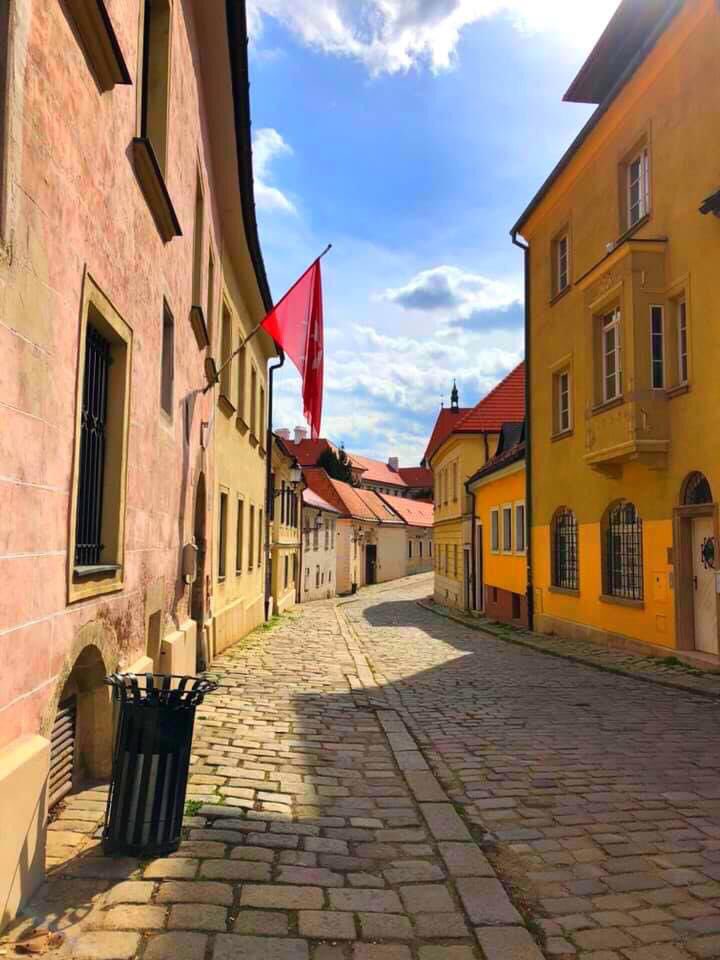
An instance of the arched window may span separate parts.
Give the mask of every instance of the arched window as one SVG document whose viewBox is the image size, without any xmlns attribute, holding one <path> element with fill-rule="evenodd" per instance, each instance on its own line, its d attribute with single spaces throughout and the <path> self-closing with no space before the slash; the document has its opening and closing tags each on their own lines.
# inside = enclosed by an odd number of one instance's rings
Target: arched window
<svg viewBox="0 0 720 960">
<path fill-rule="evenodd" d="M 573 511 L 565 507 L 561 507 L 555 513 L 552 524 L 552 585 L 565 589 L 578 590 L 578 547 L 577 524 Z"/>
<path fill-rule="evenodd" d="M 606 595 L 632 600 L 643 600 L 643 568 L 642 521 L 633 503 L 623 500 L 612 505 L 607 511 L 605 528 L 604 591 Z"/>
<path fill-rule="evenodd" d="M 712 492 L 708 481 L 704 474 L 698 471 L 694 471 L 688 475 L 684 483 L 682 496 L 681 500 L 683 505 L 693 505 L 708 504 L 713 502 Z"/>
</svg>

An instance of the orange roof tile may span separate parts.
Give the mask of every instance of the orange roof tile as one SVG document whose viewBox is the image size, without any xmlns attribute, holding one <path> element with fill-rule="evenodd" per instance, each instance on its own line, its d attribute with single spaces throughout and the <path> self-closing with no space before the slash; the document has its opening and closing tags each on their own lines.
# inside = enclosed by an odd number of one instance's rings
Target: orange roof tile
<svg viewBox="0 0 720 960">
<path fill-rule="evenodd" d="M 402 468 L 401 466 L 399 473 L 408 487 L 413 488 L 431 489 L 433 485 L 433 477 L 432 470 L 428 468 L 416 467 Z"/>
<path fill-rule="evenodd" d="M 405 482 L 399 472 L 394 471 L 390 466 L 380 461 L 354 454 L 348 454 L 352 464 L 362 470 L 362 480 L 367 481 L 397 486 L 402 488 L 406 486 Z"/>
<path fill-rule="evenodd" d="M 498 384 L 473 408 L 460 419 L 455 426 L 451 433 L 499 432 L 504 423 L 523 422 L 525 415 L 525 364 L 522 362 Z"/>
<path fill-rule="evenodd" d="M 382 500 L 408 525 L 422 527 L 432 527 L 434 510 L 433 504 L 396 496 L 381 494 Z"/>
<path fill-rule="evenodd" d="M 303 489 L 303 504 L 309 507 L 331 512 L 336 514 L 340 512 L 336 507 L 331 504 L 310 488 Z"/>
<path fill-rule="evenodd" d="M 444 442 L 450 434 L 463 415 L 469 413 L 472 408 L 442 408 L 439 413 L 424 455 L 424 461 L 429 462 L 435 452 Z"/>
<path fill-rule="evenodd" d="M 312 467 L 305 467 L 302 472 L 309 488 L 337 509 L 344 516 L 373 522 L 377 522 L 376 515 L 359 495 L 359 491 L 347 483 L 333 479 L 322 468 Z"/>
<path fill-rule="evenodd" d="M 286 440 L 282 438 L 277 438 L 287 453 L 296 458 L 300 466 L 316 466 L 321 455 L 328 449 L 334 449 L 332 444 L 326 439 L 321 438 L 316 440 L 306 439 L 297 444 L 291 440 Z"/>
<path fill-rule="evenodd" d="M 381 523 L 396 524 L 402 523 L 402 520 L 391 510 L 388 507 L 381 496 L 374 491 L 363 489 L 355 489 L 358 495 Z"/>
</svg>

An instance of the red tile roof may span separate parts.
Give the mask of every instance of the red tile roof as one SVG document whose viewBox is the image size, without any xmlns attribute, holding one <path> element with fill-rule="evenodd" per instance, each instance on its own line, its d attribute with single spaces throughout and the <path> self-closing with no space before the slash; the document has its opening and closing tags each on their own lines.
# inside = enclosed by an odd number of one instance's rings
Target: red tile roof
<svg viewBox="0 0 720 960">
<path fill-rule="evenodd" d="M 382 484 L 394 485 L 403 488 L 406 484 L 399 472 L 395 471 L 386 464 L 380 461 L 354 454 L 349 454 L 352 465 L 362 471 L 361 480 Z"/>
<path fill-rule="evenodd" d="M 433 504 L 385 494 L 380 494 L 383 500 L 407 525 L 421 527 L 433 527 Z"/>
<path fill-rule="evenodd" d="M 457 433 L 499 432 L 504 423 L 523 422 L 525 415 L 525 364 L 522 362 L 512 371 L 475 406 L 458 421 L 452 432 Z"/>
<path fill-rule="evenodd" d="M 334 449 L 331 443 L 326 439 L 321 438 L 316 440 L 307 439 L 297 443 L 291 440 L 286 440 L 282 438 L 277 438 L 287 453 L 296 458 L 300 466 L 316 466 L 321 455 L 328 449 Z"/>
<path fill-rule="evenodd" d="M 303 504 L 309 507 L 331 512 L 336 514 L 340 512 L 337 508 L 333 506 L 326 500 L 310 488 L 303 489 Z"/>
<path fill-rule="evenodd" d="M 403 468 L 401 467 L 398 472 L 403 479 L 408 488 L 432 489 L 433 483 L 433 477 L 432 470 L 428 468 L 416 467 Z"/>
<path fill-rule="evenodd" d="M 358 494 L 358 490 L 347 483 L 333 479 L 321 468 L 313 467 L 305 467 L 303 473 L 306 483 L 311 490 L 332 505 L 345 517 L 377 522 L 376 515 L 372 510 Z"/>
<path fill-rule="evenodd" d="M 442 408 L 439 413 L 431 436 L 424 455 L 424 461 L 429 462 L 435 452 L 444 442 L 453 430 L 455 426 L 464 415 L 470 412 L 471 408 Z"/>
<path fill-rule="evenodd" d="M 381 496 L 374 491 L 363 489 L 355 489 L 358 495 L 381 523 L 388 524 L 399 524 L 403 522 L 387 505 Z"/>
</svg>

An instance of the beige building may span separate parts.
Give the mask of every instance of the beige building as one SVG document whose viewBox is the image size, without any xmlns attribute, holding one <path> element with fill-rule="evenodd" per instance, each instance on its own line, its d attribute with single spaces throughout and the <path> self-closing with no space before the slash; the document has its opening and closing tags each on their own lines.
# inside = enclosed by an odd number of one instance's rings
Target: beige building
<svg viewBox="0 0 720 960">
<path fill-rule="evenodd" d="M 404 522 L 402 547 L 404 570 L 402 577 L 433 570 L 433 521 L 434 509 L 433 504 L 399 497 L 381 494 L 381 500 Z"/>
<path fill-rule="evenodd" d="M 271 304 L 254 224 L 245 25 L 241 5 L 229 5 L 227 19 L 208 3 L 130 0 L 109 4 L 27 2 L 0 3 L 0 349 L 3 359 L 3 425 L 0 433 L 3 597 L 0 601 L 0 655 L 3 663 L 0 720 L 0 929 L 11 919 L 44 877 L 47 810 L 85 780 L 107 778 L 111 766 L 112 710 L 104 675 L 119 670 L 191 673 L 209 656 L 262 617 L 262 573 L 233 566 L 235 507 L 239 500 L 263 508 L 264 460 L 261 437 L 266 363 L 273 345 L 257 337 L 246 353 L 246 413 L 238 414 L 238 363 L 219 390 L 204 392 L 206 355 L 225 356 Z"/>
<path fill-rule="evenodd" d="M 288 454 L 278 436 L 272 436 L 272 473 L 270 492 L 272 499 L 270 533 L 271 566 L 269 579 L 272 613 L 281 613 L 297 604 L 299 596 L 302 496 L 303 481 L 301 471 L 294 457 Z"/>
<path fill-rule="evenodd" d="M 332 598 L 336 595 L 337 581 L 337 541 L 339 536 L 338 523 L 340 511 L 307 487 L 303 492 L 302 519 L 303 536 L 301 558 L 302 569 L 300 595 L 302 601 Z"/>
</svg>

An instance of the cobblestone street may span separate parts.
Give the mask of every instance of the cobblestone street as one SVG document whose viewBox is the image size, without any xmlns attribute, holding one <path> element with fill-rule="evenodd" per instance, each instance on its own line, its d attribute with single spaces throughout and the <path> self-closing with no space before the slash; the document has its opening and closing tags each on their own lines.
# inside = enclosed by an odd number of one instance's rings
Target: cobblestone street
<svg viewBox="0 0 720 960">
<path fill-rule="evenodd" d="M 259 631 L 212 664 L 221 685 L 198 712 L 185 840 L 176 856 L 150 861 L 104 857 L 96 846 L 58 866 L 12 937 L 44 924 L 64 929 L 65 942 L 54 955 L 86 960 L 316 960 L 540 960 L 544 956 L 604 960 L 675 960 L 720 957 L 720 778 L 718 701 L 604 672 L 472 631 L 416 605 L 430 592 L 430 577 L 370 589 L 350 603 L 319 602 L 301 607 L 272 631 Z M 73 806 L 96 816 L 101 794 Z"/>
</svg>

